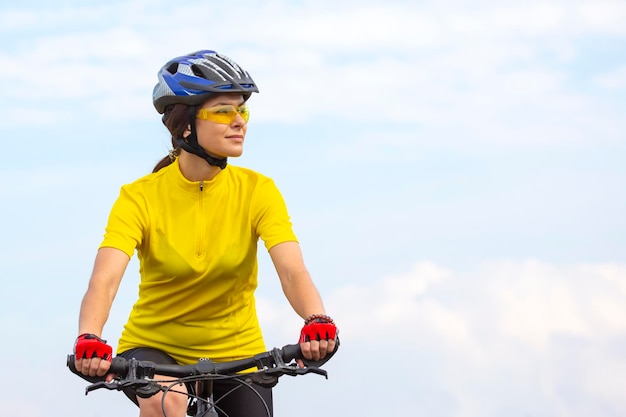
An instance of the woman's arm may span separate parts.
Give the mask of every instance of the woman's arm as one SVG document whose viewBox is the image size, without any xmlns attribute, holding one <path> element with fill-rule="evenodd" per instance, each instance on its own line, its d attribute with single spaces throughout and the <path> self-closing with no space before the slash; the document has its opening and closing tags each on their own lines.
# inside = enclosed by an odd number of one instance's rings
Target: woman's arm
<svg viewBox="0 0 626 417">
<path fill-rule="evenodd" d="M 282 288 L 285 295 L 296 313 L 304 319 L 313 314 L 324 314 L 325 312 L 322 300 L 317 289 L 314 284 L 308 271 L 305 267 L 300 247 L 297 242 L 286 242 L 275 245 L 269 252 L 281 282 Z"/>
<path fill-rule="evenodd" d="M 98 250 L 88 288 L 82 300 L 79 318 L 79 334 L 93 334 L 100 337 L 105 324 L 109 316 L 110 310 L 125 271 L 130 259 L 127 254 L 119 249 L 105 247 Z M 90 359 L 76 359 L 76 368 L 84 373 L 92 376 L 105 374 L 109 367 L 109 362 L 98 358 Z"/>
<path fill-rule="evenodd" d="M 270 255 L 280 279 L 284 294 L 295 311 L 304 319 L 315 314 L 325 314 L 323 303 L 319 293 L 313 282 L 309 273 L 305 266 L 300 246 L 297 242 L 285 242 L 273 246 L 269 251 Z M 305 358 L 316 360 L 323 358 L 335 349 L 335 340 L 323 340 L 300 343 Z"/>
</svg>

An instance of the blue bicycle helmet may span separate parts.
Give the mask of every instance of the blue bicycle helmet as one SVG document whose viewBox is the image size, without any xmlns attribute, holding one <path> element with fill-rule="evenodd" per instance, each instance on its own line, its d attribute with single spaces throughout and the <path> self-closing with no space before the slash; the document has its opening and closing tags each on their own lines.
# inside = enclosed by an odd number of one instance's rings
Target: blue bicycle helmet
<svg viewBox="0 0 626 417">
<path fill-rule="evenodd" d="M 241 93 L 247 101 L 251 93 L 259 91 L 255 83 L 248 73 L 230 58 L 211 50 L 202 50 L 172 59 L 163 66 L 158 74 L 158 82 L 153 89 L 153 103 L 157 111 L 162 114 L 168 105 L 178 103 L 186 104 L 192 106 L 202 104 L 211 94 L 220 93 Z"/>
<path fill-rule="evenodd" d="M 164 114 L 163 119 L 167 118 L 167 106 L 178 103 L 189 105 L 189 124 L 191 132 L 186 138 L 173 138 L 173 143 L 181 148 L 202 158 L 211 165 L 224 169 L 227 164 L 227 158 L 219 158 L 211 155 L 198 144 L 195 122 L 196 114 L 196 108 L 210 98 L 212 94 L 229 93 L 238 93 L 243 95 L 244 100 L 248 99 L 252 93 L 259 91 L 255 83 L 248 73 L 236 63 L 229 58 L 212 50 L 202 50 L 175 58 L 166 63 L 158 73 L 158 82 L 153 89 L 153 105 L 160 114 Z"/>
</svg>

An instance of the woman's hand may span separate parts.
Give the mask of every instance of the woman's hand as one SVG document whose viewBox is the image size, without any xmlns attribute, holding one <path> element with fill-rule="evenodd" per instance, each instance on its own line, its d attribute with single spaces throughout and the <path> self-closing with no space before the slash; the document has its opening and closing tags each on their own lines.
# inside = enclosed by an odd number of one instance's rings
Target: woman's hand
<svg viewBox="0 0 626 417">
<path fill-rule="evenodd" d="M 334 322 L 329 316 L 319 314 L 310 316 L 305 319 L 305 324 L 301 330 L 299 342 L 304 358 L 309 360 L 318 361 L 324 359 L 335 351 L 337 344 L 337 337 L 338 331 Z M 298 362 L 302 368 L 304 362 Z"/>
<path fill-rule="evenodd" d="M 104 376 L 110 367 L 112 358 L 112 347 L 106 343 L 106 341 L 93 334 L 81 334 L 76 340 L 74 348 L 75 360 L 75 366 L 78 371 L 87 376 Z"/>
</svg>

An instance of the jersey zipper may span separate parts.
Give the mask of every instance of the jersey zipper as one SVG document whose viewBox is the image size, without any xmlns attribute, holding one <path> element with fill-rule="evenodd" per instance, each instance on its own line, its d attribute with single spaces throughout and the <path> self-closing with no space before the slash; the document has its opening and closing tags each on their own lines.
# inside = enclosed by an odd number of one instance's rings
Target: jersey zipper
<svg viewBox="0 0 626 417">
<path fill-rule="evenodd" d="M 204 195 L 203 191 L 204 189 L 204 185 L 203 181 L 200 181 L 199 186 L 198 212 L 198 221 L 199 229 L 198 233 L 197 254 L 198 257 L 202 256 L 204 252 L 205 226 L 204 221 L 205 221 L 204 208 Z"/>
</svg>

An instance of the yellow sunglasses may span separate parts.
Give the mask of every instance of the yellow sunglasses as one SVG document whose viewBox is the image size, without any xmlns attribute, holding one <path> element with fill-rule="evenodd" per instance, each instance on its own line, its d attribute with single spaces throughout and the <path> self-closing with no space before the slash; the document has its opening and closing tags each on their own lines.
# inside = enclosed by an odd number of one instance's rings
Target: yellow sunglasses
<svg viewBox="0 0 626 417">
<path fill-rule="evenodd" d="M 247 123 L 249 119 L 249 108 L 245 103 L 237 107 L 233 105 L 220 105 L 208 108 L 202 108 L 197 112 L 196 117 L 198 119 L 211 121 L 222 124 L 230 124 L 235 121 L 237 114 L 239 114 Z"/>
</svg>

